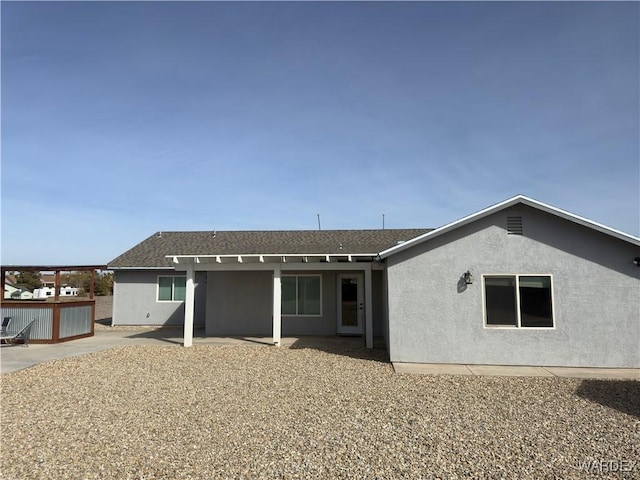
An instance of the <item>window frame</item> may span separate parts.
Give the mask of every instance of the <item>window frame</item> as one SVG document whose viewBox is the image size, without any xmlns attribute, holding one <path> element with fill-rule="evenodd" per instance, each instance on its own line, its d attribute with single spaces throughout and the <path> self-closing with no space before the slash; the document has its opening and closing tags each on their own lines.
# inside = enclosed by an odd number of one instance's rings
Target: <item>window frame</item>
<svg viewBox="0 0 640 480">
<path fill-rule="evenodd" d="M 554 283 L 553 275 L 548 273 L 526 273 L 520 274 L 504 273 L 482 274 L 482 297 L 483 327 L 486 329 L 500 329 L 523 330 L 555 330 L 557 325 L 556 322 L 555 306 Z M 551 318 L 553 325 L 549 327 L 540 326 L 530 327 L 521 325 L 522 319 L 520 293 L 520 277 L 545 277 L 549 278 L 550 284 Z M 487 323 L 487 315 L 486 278 L 508 278 L 506 277 L 515 278 L 516 308 L 516 325 L 492 325 Z"/>
<path fill-rule="evenodd" d="M 295 278 L 296 291 L 295 296 L 296 313 L 281 313 L 282 316 L 291 317 L 323 317 L 323 284 L 322 286 L 323 274 L 283 274 L 281 278 Z M 298 290 L 299 286 L 298 277 L 315 277 L 319 279 L 319 313 L 315 314 L 298 313 L 299 311 Z M 281 310 L 284 299 L 281 295 Z"/>
<path fill-rule="evenodd" d="M 184 303 L 185 299 L 180 300 L 176 300 L 175 297 L 176 290 L 175 285 L 175 278 L 181 278 L 185 279 L 185 285 L 186 283 L 186 275 L 158 275 L 156 283 L 156 303 Z M 171 287 L 171 300 L 160 300 L 160 278 L 172 278 Z"/>
</svg>

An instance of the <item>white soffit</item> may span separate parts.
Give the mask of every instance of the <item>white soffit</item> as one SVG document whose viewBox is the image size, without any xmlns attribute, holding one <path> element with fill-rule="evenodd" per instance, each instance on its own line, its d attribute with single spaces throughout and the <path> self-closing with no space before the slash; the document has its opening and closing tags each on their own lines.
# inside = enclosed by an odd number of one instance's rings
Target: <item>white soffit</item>
<svg viewBox="0 0 640 480">
<path fill-rule="evenodd" d="M 389 256 L 463 226 L 512 206 L 519 204 L 523 204 L 587 227 L 633 244 L 640 247 L 640 238 L 606 226 L 591 220 L 543 203 L 522 195 L 518 195 L 509 199 L 494 205 L 475 213 L 443 226 L 398 245 L 390 248 L 380 253 L 380 258 L 385 258 Z"/>
<path fill-rule="evenodd" d="M 232 263 L 286 263 L 290 262 L 301 263 L 319 263 L 356 262 L 361 259 L 372 261 L 377 258 L 377 253 L 370 253 L 368 254 L 234 254 L 212 255 L 167 255 L 164 257 L 171 260 L 173 264 L 194 263 L 206 264 L 211 263 L 225 264 Z"/>
</svg>

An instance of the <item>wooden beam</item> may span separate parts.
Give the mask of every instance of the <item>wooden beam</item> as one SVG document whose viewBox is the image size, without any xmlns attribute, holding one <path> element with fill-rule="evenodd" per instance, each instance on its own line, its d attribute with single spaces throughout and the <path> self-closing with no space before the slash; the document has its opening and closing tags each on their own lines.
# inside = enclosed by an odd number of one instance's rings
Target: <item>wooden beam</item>
<svg viewBox="0 0 640 480">
<path fill-rule="evenodd" d="M 70 272 L 84 271 L 95 270 L 106 270 L 108 266 L 104 265 L 95 265 L 73 266 L 68 266 L 64 265 L 54 266 L 20 265 L 12 266 L 2 266 L 2 271 L 29 271 L 33 272 L 52 271 L 57 271 L 55 270 Z"/>
<path fill-rule="evenodd" d="M 3 267 L 1 268 L 2 282 L 2 296 L 1 300 L 4 301 L 4 294 L 6 286 L 6 274 L 8 270 Z"/>
</svg>

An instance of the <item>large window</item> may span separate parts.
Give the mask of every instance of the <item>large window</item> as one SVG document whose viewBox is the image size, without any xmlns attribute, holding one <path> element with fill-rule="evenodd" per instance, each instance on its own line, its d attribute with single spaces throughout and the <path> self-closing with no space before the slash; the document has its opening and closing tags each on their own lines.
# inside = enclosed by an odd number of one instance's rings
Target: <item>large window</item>
<svg viewBox="0 0 640 480">
<path fill-rule="evenodd" d="M 527 328 L 536 327 L 554 327 L 552 296 L 552 284 L 550 275 L 503 275 L 501 276 L 484 276 L 485 321 L 487 326 Z"/>
<path fill-rule="evenodd" d="M 281 297 L 282 315 L 321 315 L 321 275 L 283 275 L 281 281 L 281 289 L 282 293 Z"/>
<path fill-rule="evenodd" d="M 158 301 L 184 301 L 186 294 L 186 276 L 160 276 L 158 279 L 158 295 L 157 297 Z"/>
</svg>

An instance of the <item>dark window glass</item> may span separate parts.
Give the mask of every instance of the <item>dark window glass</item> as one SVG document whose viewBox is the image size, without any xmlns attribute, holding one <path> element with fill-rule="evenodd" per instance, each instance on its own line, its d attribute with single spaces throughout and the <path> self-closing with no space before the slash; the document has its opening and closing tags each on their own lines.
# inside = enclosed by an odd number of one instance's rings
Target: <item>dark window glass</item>
<svg viewBox="0 0 640 480">
<path fill-rule="evenodd" d="M 320 315 L 320 276 L 300 276 L 298 279 L 298 315 Z"/>
<path fill-rule="evenodd" d="M 283 276 L 281 280 L 281 311 L 283 315 L 319 315 L 321 311 L 321 277 L 317 275 L 309 276 L 304 276 Z"/>
<path fill-rule="evenodd" d="M 174 295 L 173 301 L 184 301 L 186 298 L 186 277 L 174 277 Z"/>
<path fill-rule="evenodd" d="M 281 279 L 281 313 L 287 315 L 296 315 L 296 302 L 297 304 L 296 293 L 297 277 L 293 276 L 283 276 Z"/>
<path fill-rule="evenodd" d="M 159 277 L 158 300 L 163 301 L 172 301 L 172 293 L 173 277 Z"/>
<path fill-rule="evenodd" d="M 159 277 L 158 286 L 158 301 L 184 301 L 186 296 L 186 277 L 168 277 Z M 66 293 L 71 295 L 71 292 Z"/>
<path fill-rule="evenodd" d="M 551 279 L 547 276 L 521 276 L 519 279 L 520 301 L 521 327 L 553 327 L 551 284 Z"/>
<path fill-rule="evenodd" d="M 495 325 L 516 326 L 517 322 L 515 277 L 485 277 L 486 313 L 487 321 L 487 325 Z"/>
</svg>

